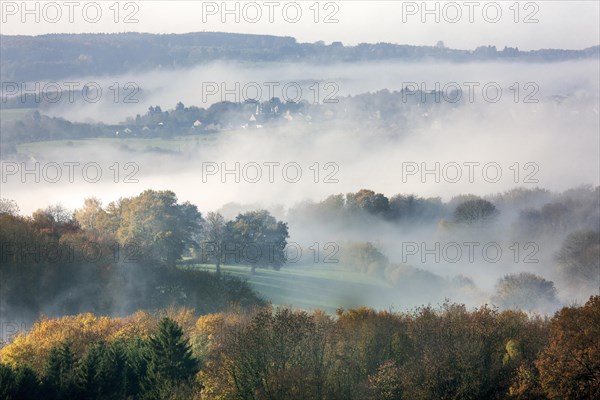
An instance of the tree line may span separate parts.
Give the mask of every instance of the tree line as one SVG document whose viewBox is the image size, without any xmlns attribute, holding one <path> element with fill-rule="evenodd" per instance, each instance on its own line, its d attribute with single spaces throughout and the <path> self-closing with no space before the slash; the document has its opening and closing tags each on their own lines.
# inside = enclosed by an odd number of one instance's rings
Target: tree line
<svg viewBox="0 0 600 400">
<path fill-rule="evenodd" d="M 416 46 L 404 44 L 380 43 L 362 43 L 355 46 L 345 46 L 338 41 L 326 46 L 321 40 L 314 43 L 299 43 L 291 37 L 213 32 L 203 32 L 161 35 L 129 32 L 112 34 L 57 34 L 34 36 L 21 36 L 3 35 L 1 48 L 3 55 L 1 81 L 39 81 L 79 76 L 117 74 L 161 68 L 178 68 L 199 65 L 212 61 L 237 60 L 247 62 L 299 62 L 330 63 L 356 61 L 389 60 L 413 61 L 434 59 L 461 62 L 484 60 L 513 60 L 527 62 L 553 62 L 598 57 L 599 46 L 578 50 L 546 49 L 527 51 L 506 47 L 500 50 L 493 46 L 481 46 L 473 50 L 450 49 L 443 46 Z"/>
<path fill-rule="evenodd" d="M 564 307 L 551 318 L 528 315 L 521 311 L 501 311 L 485 306 L 470 310 L 459 304 L 446 303 L 436 308 L 427 305 L 408 312 L 377 311 L 366 308 L 339 310 L 335 316 L 286 308 L 257 308 L 250 312 L 236 310 L 194 318 L 190 310 L 172 310 L 162 317 L 140 313 L 123 319 L 111 319 L 84 315 L 39 321 L 27 335 L 20 335 L 9 345 L 0 350 L 0 399 L 229 399 L 268 400 L 345 399 L 390 400 L 413 399 L 592 399 L 600 388 L 600 296 L 594 296 L 585 305 Z"/>
<path fill-rule="evenodd" d="M 92 311 L 96 313 L 113 315 L 133 312 L 139 309 L 157 309 L 173 305 L 193 307 L 200 312 L 215 312 L 235 302 L 244 307 L 264 304 L 245 281 L 229 276 L 215 275 L 192 268 L 178 268 L 177 263 L 185 256 L 191 257 L 200 247 L 205 222 L 196 206 L 189 203 L 179 203 L 173 192 L 148 190 L 137 196 L 121 199 L 103 208 L 97 199 L 87 199 L 83 207 L 71 213 L 60 206 L 52 206 L 37 211 L 26 217 L 18 215 L 18 206 L 13 202 L 2 200 L 0 210 L 0 243 L 2 247 L 0 270 L 2 277 L 0 284 L 1 293 L 0 312 L 4 318 L 34 320 L 42 313 L 50 316 Z M 281 249 L 286 246 L 287 225 L 276 220 L 265 211 L 245 213 L 224 225 L 224 240 L 228 248 L 238 252 L 228 262 L 252 265 L 252 269 L 263 266 L 279 267 L 282 263 Z M 243 248 L 251 243 L 255 246 L 277 243 L 259 256 Z"/>
</svg>

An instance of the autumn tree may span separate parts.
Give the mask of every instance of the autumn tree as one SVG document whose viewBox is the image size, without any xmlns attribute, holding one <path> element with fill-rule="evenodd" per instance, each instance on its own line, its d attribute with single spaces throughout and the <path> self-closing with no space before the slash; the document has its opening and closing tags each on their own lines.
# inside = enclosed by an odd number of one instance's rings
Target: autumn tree
<svg viewBox="0 0 600 400">
<path fill-rule="evenodd" d="M 330 327 L 328 318 L 321 316 L 312 316 L 305 312 L 282 308 L 275 310 L 269 307 L 257 311 L 248 316 L 240 318 L 236 324 L 221 323 L 214 335 L 216 344 L 207 364 L 209 368 L 204 372 L 207 384 L 203 393 L 217 393 L 225 398 L 232 398 L 254 400 L 280 399 L 301 400 L 322 399 L 325 389 L 326 360 L 323 347 L 326 333 Z"/>
<path fill-rule="evenodd" d="M 455 222 L 470 225 L 481 223 L 492 220 L 499 213 L 495 206 L 489 201 L 482 199 L 471 199 L 473 200 L 468 200 L 458 205 L 454 211 L 454 218 Z"/>
<path fill-rule="evenodd" d="M 389 203 L 389 218 L 395 221 L 407 223 L 412 223 L 426 221 L 432 221 L 443 215 L 444 211 L 444 206 L 440 198 L 429 198 L 425 199 L 413 194 L 399 194 L 390 198 Z"/>
<path fill-rule="evenodd" d="M 596 292 L 600 284 L 600 232 L 591 230 L 583 230 L 574 232 L 568 235 L 562 244 L 557 256 L 557 260 L 559 264 L 559 270 L 566 281 L 580 292 L 585 289 L 585 293 Z"/>
<path fill-rule="evenodd" d="M 58 204 L 47 206 L 43 211 L 48 217 L 58 224 L 64 224 L 69 223 L 73 221 L 73 213 L 62 205 L 63 204 L 58 203 Z"/>
<path fill-rule="evenodd" d="M 257 267 L 271 267 L 277 270 L 285 263 L 285 249 L 287 245 L 287 238 L 289 237 L 287 224 L 276 220 L 267 210 L 259 210 L 237 215 L 236 220 L 230 221 L 226 224 L 226 238 L 223 244 L 222 252 L 224 260 L 242 264 L 250 265 L 253 274 Z"/>
<path fill-rule="evenodd" d="M 381 364 L 378 368 L 376 373 L 369 376 L 368 380 L 371 398 L 374 400 L 402 400 L 402 392 L 401 371 L 397 366 L 394 361 L 388 360 Z"/>
<path fill-rule="evenodd" d="M 99 220 L 105 217 L 106 212 L 102 208 L 102 204 L 101 200 L 95 197 L 93 197 L 84 199 L 84 207 L 75 210 L 74 215 L 75 220 L 79 223 L 80 227 L 85 230 L 96 230 L 100 228 L 100 224 Z"/>
<path fill-rule="evenodd" d="M 552 318 L 550 332 L 550 343 L 542 353 L 536 363 L 540 373 L 541 385 L 549 399 L 569 399 L 580 400 L 596 398 L 600 390 L 600 296 L 592 296 L 583 307 L 564 307 Z"/>
<path fill-rule="evenodd" d="M 343 265 L 356 270 L 376 276 L 383 276 L 385 268 L 389 266 L 389 259 L 382 253 L 370 242 L 364 243 L 349 243 L 342 246 L 341 259 Z"/>
<path fill-rule="evenodd" d="M 201 227 L 202 217 L 196 206 L 189 203 L 178 204 L 175 194 L 170 191 L 160 191 L 148 190 L 135 197 L 120 200 L 119 224 L 116 235 L 121 245 L 129 245 L 134 244 L 138 247 L 140 254 L 144 255 L 150 262 L 163 262 L 168 266 L 174 268 L 186 249 L 194 246 L 197 242 Z"/>
<path fill-rule="evenodd" d="M 336 339 L 333 347 L 328 355 L 329 362 L 331 366 L 327 376 L 327 391 L 330 397 L 353 398 L 354 393 L 361 389 L 361 397 L 367 387 L 367 380 L 370 375 L 375 375 L 380 365 L 388 360 L 397 358 L 402 360 L 406 335 L 406 326 L 403 319 L 387 311 L 378 312 L 365 307 L 345 311 L 341 309 L 337 310 L 338 319 L 334 328 L 333 334 Z"/>
<path fill-rule="evenodd" d="M 521 308 L 532 311 L 538 311 L 545 312 L 554 310 L 559 303 L 556 297 L 557 291 L 553 282 L 536 275 L 529 273 L 521 273 L 517 274 L 510 274 L 505 276 L 499 280 L 496 286 L 496 293 L 493 299 L 495 303 L 504 308 Z"/>
<path fill-rule="evenodd" d="M 494 331 L 496 315 L 493 310 L 483 308 L 472 313 L 468 312 L 464 305 L 446 303 L 441 310 L 436 310 L 431 307 L 424 307 L 417 310 L 408 326 L 408 348 L 406 352 L 406 361 L 400 365 L 405 398 L 449 399 L 470 398 L 497 398 L 502 387 L 498 383 L 500 357 L 499 340 Z"/>
<path fill-rule="evenodd" d="M 13 200 L 8 199 L 4 198 L 0 198 L 0 215 L 3 214 L 8 214 L 14 216 L 18 215 L 20 210 L 20 209 L 15 201 Z"/>
<path fill-rule="evenodd" d="M 374 191 L 366 189 L 362 189 L 355 193 L 348 193 L 346 196 L 346 204 L 350 211 L 354 211 L 354 209 L 360 209 L 371 214 L 385 216 L 389 209 L 389 199 L 381 193 L 375 193 Z"/>
</svg>

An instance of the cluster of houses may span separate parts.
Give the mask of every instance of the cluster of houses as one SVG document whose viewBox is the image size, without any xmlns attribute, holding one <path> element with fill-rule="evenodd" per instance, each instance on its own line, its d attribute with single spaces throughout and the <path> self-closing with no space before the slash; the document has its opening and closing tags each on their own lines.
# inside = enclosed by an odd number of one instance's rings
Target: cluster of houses
<svg viewBox="0 0 600 400">
<path fill-rule="evenodd" d="M 251 113 L 245 122 L 240 124 L 231 123 L 231 122 L 225 124 L 210 122 L 212 123 L 206 123 L 197 118 L 190 126 L 178 127 L 179 130 L 189 134 L 204 132 L 211 132 L 236 129 L 262 129 L 268 122 L 289 123 L 296 121 L 303 121 L 310 124 L 313 118 L 300 112 L 293 114 L 288 110 L 280 114 L 278 105 L 273 106 L 265 116 L 262 106 L 257 105 L 255 111 Z M 164 128 L 165 123 L 161 121 L 153 125 L 145 125 L 141 128 L 134 125 L 127 126 L 123 129 L 115 130 L 115 136 L 122 137 L 130 137 L 147 136 L 153 131 L 158 131 Z"/>
</svg>

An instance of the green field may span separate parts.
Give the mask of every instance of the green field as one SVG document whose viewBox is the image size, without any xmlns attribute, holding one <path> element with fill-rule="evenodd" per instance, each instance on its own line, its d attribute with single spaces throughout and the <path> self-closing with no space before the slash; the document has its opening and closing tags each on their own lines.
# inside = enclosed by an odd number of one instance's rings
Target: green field
<svg viewBox="0 0 600 400">
<path fill-rule="evenodd" d="M 358 272 L 349 271 L 339 264 L 301 265 L 285 265 L 280 271 L 269 269 L 257 269 L 254 275 L 250 274 L 249 266 L 222 266 L 222 272 L 245 279 L 262 297 L 276 305 L 288 305 L 307 310 L 320 309 L 333 313 L 339 307 L 349 308 L 356 307 L 366 304 L 364 300 L 375 298 L 384 291 L 389 291 L 392 287 L 383 281 Z M 215 272 L 214 265 L 194 265 L 194 268 Z M 392 304 L 382 304 L 383 308 Z"/>
<path fill-rule="evenodd" d="M 142 152 L 151 150 L 184 151 L 192 147 L 210 143 L 215 140 L 215 136 L 211 134 L 203 134 L 205 135 L 182 136 L 167 139 L 155 138 L 129 138 L 125 139 L 121 138 L 98 138 L 90 139 L 45 141 L 18 144 L 17 149 L 18 154 L 31 155 L 42 154 L 46 151 L 53 150 L 58 150 L 68 148 L 80 148 L 94 146 L 98 151 L 102 149 L 110 150 L 118 149 Z"/>
</svg>

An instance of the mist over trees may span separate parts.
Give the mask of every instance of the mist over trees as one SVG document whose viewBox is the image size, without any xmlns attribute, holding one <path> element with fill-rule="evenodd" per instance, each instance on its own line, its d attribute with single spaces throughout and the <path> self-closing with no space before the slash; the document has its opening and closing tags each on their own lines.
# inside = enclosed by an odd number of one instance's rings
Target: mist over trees
<svg viewBox="0 0 600 400">
<path fill-rule="evenodd" d="M 75 104 L 86 104 L 79 91 L 61 93 L 60 101 L 46 102 L 44 92 L 35 96 L 4 96 L 5 109 L 22 109 L 26 111 L 20 118 L 1 120 L 0 125 L 5 133 L 1 139 L 3 157 L 15 157 L 21 144 L 43 141 L 80 140 L 95 138 L 112 138 L 117 139 L 150 138 L 173 139 L 179 136 L 209 136 L 220 132 L 241 129 L 271 128 L 315 124 L 325 124 L 334 121 L 348 121 L 354 125 L 403 133 L 409 117 L 416 106 L 421 111 L 444 110 L 448 105 L 440 101 L 442 91 L 431 92 L 403 88 L 392 91 L 385 89 L 353 96 L 337 96 L 325 102 L 315 102 L 305 98 L 295 101 L 273 97 L 269 99 L 237 99 L 233 101 L 220 100 L 206 108 L 193 105 L 186 106 L 179 101 L 173 109 L 164 109 L 159 105 L 151 105 L 145 113 L 128 116 L 122 121 L 112 124 L 101 122 L 74 122 L 64 118 L 49 116 L 56 107 Z M 137 101 L 144 101 L 145 92 L 140 89 Z M 452 107 L 459 107 L 465 101 L 458 101 Z M 255 121 L 249 121 L 250 116 L 254 116 Z M 455 92 L 447 96 L 456 96 Z"/>
<path fill-rule="evenodd" d="M 178 204 L 174 193 L 166 191 L 146 191 L 136 197 L 126 198 L 102 208 L 98 199 L 93 198 L 86 200 L 83 208 L 76 210 L 73 216 L 61 207 L 55 206 L 34 212 L 29 218 L 6 212 L 0 213 L 2 253 L 1 311 L 2 317 L 27 321 L 36 319 L 41 313 L 53 316 L 82 312 L 121 315 L 140 309 L 157 309 L 174 305 L 195 307 L 200 312 L 216 311 L 236 302 L 243 307 L 264 303 L 245 282 L 233 277 L 217 277 L 206 272 L 176 267 L 177 260 L 197 247 L 202 219 L 196 207 L 188 203 Z"/>
<path fill-rule="evenodd" d="M 547 306 L 550 311 L 558 302 L 556 297 L 557 291 L 553 283 L 531 273 L 521 273 L 508 275 L 498 281 L 496 296 L 494 297 L 495 303 L 505 308 L 521 308 L 531 310 L 531 309 L 542 310 Z"/>
<path fill-rule="evenodd" d="M 283 5 L 251 2 L 187 4 L 195 11 L 147 28 L 164 34 L 132 32 L 166 14 L 162 6 L 147 8 L 138 21 L 136 2 L 97 4 L 2 2 L 2 17 L 14 17 L 5 30 L 25 35 L 0 35 L 0 158 L 2 193 L 0 197 L 0 400 L 532 400 L 595 399 L 600 391 L 600 193 L 598 169 L 599 63 L 598 18 L 582 8 L 553 4 L 543 8 L 534 1 L 500 5 L 404 3 L 400 14 L 372 4 L 365 14 L 333 2 Z M 216 32 L 168 33 L 200 20 L 206 30 L 234 28 L 248 32 L 261 28 L 267 6 L 270 28 L 292 34 L 295 28 L 315 43 L 302 43 L 292 36 Z M 398 20 L 423 44 L 362 43 L 358 40 L 402 40 L 406 29 L 386 33 L 382 26 Z M 62 7 L 69 8 L 69 29 L 129 31 L 124 33 L 42 34 L 67 23 Z M 464 5 L 468 5 L 470 38 L 444 28 L 465 20 Z M 562 37 L 552 20 L 567 23 L 575 37 Z M 539 48 L 561 42 L 574 48 Z M 89 4 L 98 12 L 95 22 L 87 13 Z M 412 32 L 407 17 L 419 26 Z M 466 42 L 470 49 L 452 48 Z"/>
<path fill-rule="evenodd" d="M 305 226 L 312 227 L 295 234 L 294 240 L 336 237 L 340 246 L 340 264 L 373 277 L 381 278 L 406 295 L 403 299 L 418 298 L 424 292 L 430 295 L 436 293 L 453 299 L 465 295 L 506 308 L 516 307 L 539 312 L 552 312 L 563 302 L 579 301 L 597 292 L 600 275 L 597 253 L 600 210 L 597 187 L 583 187 L 556 194 L 540 188 L 529 189 L 521 188 L 486 196 L 460 195 L 446 202 L 438 198 L 426 199 L 416 195 L 400 194 L 388 197 L 369 190 L 330 196 L 320 202 L 304 202 L 288 211 L 290 227 Z M 482 282 L 488 285 L 489 296 L 479 291 Z M 493 251 L 487 255 L 480 249 L 487 244 Z M 575 270 L 568 278 L 565 271 Z"/>
<path fill-rule="evenodd" d="M 557 259 L 559 263 L 560 273 L 572 288 L 577 288 L 583 286 L 590 290 L 594 290 L 600 287 L 600 232 L 591 230 L 580 230 L 571 233 L 566 237 L 557 254 Z"/>
<path fill-rule="evenodd" d="M 488 301 L 504 308 L 516 308 L 547 313 L 557 309 L 562 302 L 581 301 L 582 297 L 595 293 L 600 275 L 598 264 L 598 230 L 593 229 L 599 213 L 596 197 L 599 188 L 587 187 L 555 194 L 538 189 L 512 191 L 483 198 L 460 196 L 447 202 L 405 194 L 388 197 L 367 189 L 345 195 L 332 195 L 318 203 L 304 203 L 287 211 L 286 222 L 278 220 L 265 210 L 243 212 L 228 221 L 218 213 L 208 213 L 204 219 L 195 204 L 179 202 L 173 192 L 148 190 L 137 196 L 120 199 L 103 207 L 99 198 L 89 198 L 73 214 L 58 204 L 39 210 L 27 217 L 18 215 L 18 205 L 8 200 L 2 200 L 2 315 L 34 320 L 42 313 L 53 316 L 89 311 L 121 316 L 139 309 L 157 309 L 171 305 L 195 307 L 199 312 L 218 311 L 232 302 L 247 306 L 262 303 L 246 283 L 221 272 L 222 265 L 246 266 L 251 274 L 261 268 L 280 269 L 288 262 L 289 225 L 295 233 L 292 244 L 305 252 L 295 263 L 314 263 L 309 247 L 335 229 L 338 240 L 324 250 L 326 260 L 371 277 L 386 285 L 385 292 L 418 299 L 430 293 L 480 304 Z M 429 241 L 458 243 L 484 239 L 504 248 L 505 257 L 500 264 L 505 270 L 487 293 L 468 269 L 479 264 L 482 271 L 496 267 L 480 255 L 471 262 L 450 262 L 447 257 L 423 255 Z M 213 264 L 218 266 L 217 274 L 199 271 L 197 265 Z M 406 245 L 406 233 L 417 240 Z M 515 242 L 526 238 L 525 245 Z"/>
<path fill-rule="evenodd" d="M 348 226 L 365 222 L 384 221 L 403 226 L 437 224 L 442 220 L 446 223 L 458 227 L 487 229 L 492 231 L 498 220 L 504 219 L 500 225 L 504 231 L 500 233 L 508 235 L 515 239 L 524 238 L 534 240 L 557 236 L 561 237 L 572 231 L 585 228 L 593 230 L 600 227 L 600 207 L 597 200 L 600 195 L 600 187 L 585 186 L 567 190 L 561 193 L 553 193 L 540 188 L 518 188 L 507 191 L 482 197 L 473 195 L 459 195 L 444 203 L 440 197 L 424 198 L 414 194 L 398 194 L 389 197 L 365 188 L 354 193 L 332 195 L 319 202 L 304 202 L 289 210 L 290 220 L 308 218 L 315 222 L 323 218 L 334 224 L 344 224 Z"/>
<path fill-rule="evenodd" d="M 463 223 L 468 225 L 484 223 L 495 217 L 498 213 L 496 207 L 488 201 L 483 199 L 476 199 L 472 200 L 468 200 L 459 204 L 453 212 L 454 220 L 458 223 Z"/>
</svg>

